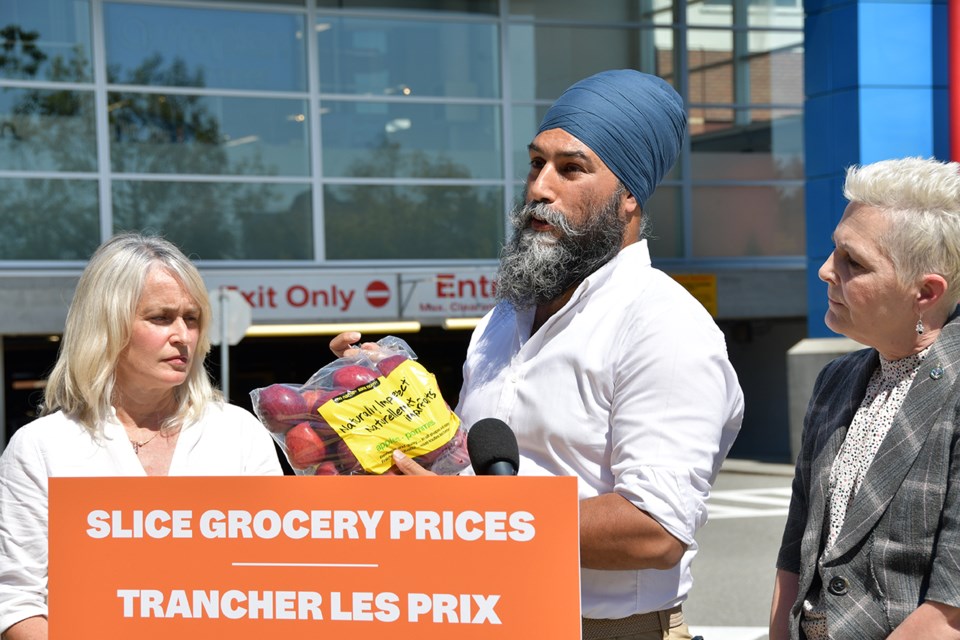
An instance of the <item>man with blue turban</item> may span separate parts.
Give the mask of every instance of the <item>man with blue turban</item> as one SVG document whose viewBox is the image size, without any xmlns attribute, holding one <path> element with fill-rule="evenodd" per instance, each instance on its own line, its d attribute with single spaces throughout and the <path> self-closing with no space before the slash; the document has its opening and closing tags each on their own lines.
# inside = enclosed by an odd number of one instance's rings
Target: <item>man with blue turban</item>
<svg viewBox="0 0 960 640">
<path fill-rule="evenodd" d="M 524 202 L 511 213 L 515 234 L 502 253 L 497 285 L 498 305 L 480 322 L 470 341 L 457 413 L 467 426 L 490 416 L 505 421 L 518 436 L 521 475 L 577 476 L 579 480 L 583 639 L 690 639 L 680 608 L 692 584 L 690 564 L 698 548 L 693 534 L 707 521 L 707 496 L 740 427 L 744 400 L 721 333 L 702 305 L 667 275 L 652 267 L 645 236 L 647 200 L 676 161 L 684 138 L 686 119 L 682 100 L 664 80 L 631 69 L 602 72 L 572 85 L 549 110 L 529 148 L 530 165 Z M 415 462 L 397 455 L 397 465 L 406 473 L 421 473 Z"/>
<path fill-rule="evenodd" d="M 512 213 L 515 235 L 502 253 L 497 289 L 500 304 L 477 326 L 468 351 L 458 413 L 465 425 L 490 416 L 502 419 L 517 433 L 521 456 L 519 472 L 525 475 L 574 475 L 580 477 L 583 638 L 689 637 L 679 608 L 691 585 L 690 564 L 697 550 L 694 533 L 706 520 L 707 494 L 740 427 L 743 405 L 742 394 L 726 352 L 724 337 L 703 307 L 672 279 L 652 267 L 645 238 L 647 200 L 678 158 L 685 134 L 686 117 L 682 99 L 664 79 L 632 70 L 602 71 L 569 87 L 547 112 L 529 149 L 530 164 L 524 204 Z"/>
</svg>

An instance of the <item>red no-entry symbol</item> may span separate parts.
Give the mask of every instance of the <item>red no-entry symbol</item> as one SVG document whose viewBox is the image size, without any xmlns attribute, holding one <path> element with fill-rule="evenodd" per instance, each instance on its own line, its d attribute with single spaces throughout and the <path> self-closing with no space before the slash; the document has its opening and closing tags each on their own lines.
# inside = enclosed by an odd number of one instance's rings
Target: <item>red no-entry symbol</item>
<svg viewBox="0 0 960 640">
<path fill-rule="evenodd" d="M 382 281 L 377 280 L 369 283 L 365 291 L 365 296 L 369 305 L 375 308 L 381 308 L 389 302 L 391 296 L 389 286 Z"/>
</svg>

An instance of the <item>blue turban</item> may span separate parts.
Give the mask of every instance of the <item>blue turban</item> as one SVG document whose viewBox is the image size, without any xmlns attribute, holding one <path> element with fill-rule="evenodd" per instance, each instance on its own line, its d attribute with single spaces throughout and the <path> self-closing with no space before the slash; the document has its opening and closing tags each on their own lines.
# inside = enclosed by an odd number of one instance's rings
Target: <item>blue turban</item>
<svg viewBox="0 0 960 640">
<path fill-rule="evenodd" d="M 559 127 L 587 145 L 621 181 L 642 207 L 665 175 L 677 160 L 685 132 L 686 115 L 682 99 L 668 83 L 659 77 L 628 69 L 601 72 L 578 82 L 567 89 L 547 111 L 537 133 Z"/>
</svg>

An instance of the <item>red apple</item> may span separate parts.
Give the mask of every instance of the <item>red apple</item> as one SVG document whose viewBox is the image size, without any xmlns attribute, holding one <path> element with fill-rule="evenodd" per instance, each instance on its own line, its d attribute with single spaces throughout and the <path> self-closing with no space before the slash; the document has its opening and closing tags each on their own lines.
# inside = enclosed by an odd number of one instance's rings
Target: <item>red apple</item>
<svg viewBox="0 0 960 640">
<path fill-rule="evenodd" d="M 286 434 L 284 440 L 287 457 L 292 467 L 299 469 L 304 469 L 320 462 L 326 457 L 326 447 L 318 434 L 312 427 L 310 422 L 304 421 L 291 428 Z"/>
<path fill-rule="evenodd" d="M 342 439 L 337 442 L 336 447 L 335 462 L 342 475 L 350 475 L 362 473 L 363 469 L 361 464 L 347 444 Z"/>
<path fill-rule="evenodd" d="M 325 389 L 321 388 L 304 390 L 302 394 L 309 408 L 310 414 L 316 414 L 319 408 L 329 400 L 347 391 L 347 389 L 340 387 L 332 389 Z"/>
<path fill-rule="evenodd" d="M 257 401 L 258 415 L 262 418 L 266 426 L 270 431 L 281 434 L 286 432 L 293 425 L 302 420 L 309 413 L 309 407 L 301 394 L 292 386 L 281 384 L 274 384 L 260 390 Z"/>
<path fill-rule="evenodd" d="M 465 447 L 465 440 L 460 434 L 464 431 L 459 428 L 451 438 L 451 439 L 434 450 L 420 455 L 415 458 L 416 462 L 428 470 L 440 459 L 446 457 L 454 456 L 457 461 L 465 454 L 465 448 L 461 451 L 461 444 Z"/>
<path fill-rule="evenodd" d="M 421 454 L 415 457 L 414 460 L 426 469 L 428 469 L 442 456 L 448 451 L 451 441 L 449 441 L 432 451 Z"/>
<path fill-rule="evenodd" d="M 447 442 L 438 449 L 414 458 L 416 462 L 429 470 L 442 475 L 447 475 L 458 472 L 469 465 L 470 461 L 466 443 L 465 429 L 459 428 L 456 434 Z"/>
<path fill-rule="evenodd" d="M 337 369 L 333 372 L 332 379 L 334 386 L 343 387 L 349 390 L 354 389 L 375 380 L 379 375 L 367 367 L 356 365 L 348 365 Z"/>
<path fill-rule="evenodd" d="M 335 464 L 329 460 L 320 462 L 315 471 L 314 475 L 321 476 L 335 476 L 339 474 Z"/>
<path fill-rule="evenodd" d="M 466 430 L 462 428 L 458 428 L 457 432 L 451 440 L 443 447 L 450 456 L 451 461 L 458 465 L 464 465 L 469 464 L 469 454 L 467 446 L 467 435 Z"/>
<path fill-rule="evenodd" d="M 376 364 L 377 368 L 381 375 L 388 376 L 395 368 L 408 359 L 405 355 L 400 354 L 396 354 L 383 359 Z"/>
<path fill-rule="evenodd" d="M 341 439 L 339 435 L 321 416 L 317 415 L 315 419 L 311 419 L 311 426 L 328 450 L 331 450 Z"/>
</svg>

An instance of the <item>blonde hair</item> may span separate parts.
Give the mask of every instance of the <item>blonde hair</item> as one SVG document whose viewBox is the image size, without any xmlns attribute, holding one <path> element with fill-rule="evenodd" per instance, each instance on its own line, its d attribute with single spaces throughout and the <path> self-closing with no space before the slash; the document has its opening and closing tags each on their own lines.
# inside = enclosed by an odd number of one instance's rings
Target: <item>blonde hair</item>
<svg viewBox="0 0 960 640">
<path fill-rule="evenodd" d="M 946 297 L 952 308 L 960 297 L 960 163 L 911 157 L 886 161 L 848 168 L 844 187 L 844 195 L 850 202 L 859 203 L 879 209 L 887 215 L 892 223 L 882 240 L 902 282 L 907 283 L 915 282 L 925 274 L 933 272 L 944 277 L 948 285 Z"/>
<path fill-rule="evenodd" d="M 209 332 L 211 309 L 206 287 L 197 269 L 177 247 L 163 238 L 124 233 L 113 237 L 98 248 L 81 275 L 68 313 L 57 361 L 46 384 L 42 416 L 60 410 L 82 424 L 95 435 L 99 434 L 103 423 L 112 413 L 112 403 L 117 392 L 115 373 L 120 356 L 129 343 L 134 318 L 148 274 L 154 269 L 162 269 L 178 280 L 200 309 L 198 343 L 185 381 L 175 389 L 176 412 L 164 421 L 164 428 L 185 425 L 199 419 L 208 402 L 222 402 L 222 396 L 211 383 L 203 362 L 210 349 Z"/>
</svg>

